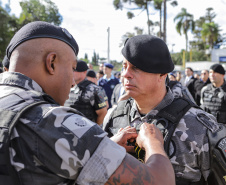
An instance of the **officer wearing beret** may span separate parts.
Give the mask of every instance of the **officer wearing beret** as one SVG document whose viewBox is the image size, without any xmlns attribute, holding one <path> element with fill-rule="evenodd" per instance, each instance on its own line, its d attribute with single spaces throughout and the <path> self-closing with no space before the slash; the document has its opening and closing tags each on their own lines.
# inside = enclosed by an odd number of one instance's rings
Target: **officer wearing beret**
<svg viewBox="0 0 226 185">
<path fill-rule="evenodd" d="M 86 117 L 92 121 L 97 123 L 98 125 L 102 125 L 103 121 L 104 118 L 107 112 L 107 97 L 103 88 L 93 83 L 86 78 L 88 67 L 88 66 L 85 61 L 79 60 L 78 59 L 76 69 L 74 72 L 74 76 L 75 82 L 77 85 L 70 90 L 69 99 L 65 102 L 65 106 L 71 107 L 76 109 L 83 113 Z"/>
<path fill-rule="evenodd" d="M 122 55 L 124 56 L 123 63 L 124 70 L 123 74 L 124 78 L 124 86 L 127 93 L 132 98 L 122 101 L 111 111 L 109 111 L 104 120 L 103 129 L 108 133 L 109 137 L 117 133 L 120 128 L 124 128 L 128 126 L 135 127 L 138 132 L 143 122 L 154 123 L 159 127 L 164 135 L 171 137 L 169 143 L 165 143 L 164 147 L 168 148 L 167 152 L 173 166 L 176 177 L 176 184 L 179 185 L 205 184 L 210 172 L 210 161 L 207 132 L 208 129 L 219 128 L 217 122 L 213 116 L 194 106 L 187 100 L 180 98 L 175 98 L 169 88 L 165 84 L 167 73 L 171 72 L 174 68 L 168 48 L 164 41 L 157 37 L 149 35 L 139 35 L 128 39 L 125 44 L 122 50 Z M 192 105 L 187 111 L 181 110 L 179 108 L 183 105 L 177 102 L 186 102 Z M 177 116 L 183 112 L 183 117 L 176 121 Z M 175 130 L 171 132 L 172 125 L 176 124 L 178 120 Z M 174 109 L 179 110 L 179 112 L 174 113 Z M 169 132 L 173 134 L 171 136 L 167 135 Z M 208 120 L 208 125 L 204 123 Z M 139 149 L 136 156 L 139 155 Z M 171 117 L 172 114 L 176 117 Z"/>
<path fill-rule="evenodd" d="M 90 81 L 96 84 L 97 86 L 97 79 L 96 72 L 94 70 L 90 69 L 87 70 L 86 78 Z"/>
<path fill-rule="evenodd" d="M 114 89 L 117 84 L 119 84 L 119 80 L 112 74 L 112 71 L 114 67 L 113 65 L 109 63 L 105 63 L 103 68 L 104 76 L 98 80 L 98 85 L 104 88 L 104 89 L 106 93 L 108 98 L 109 108 L 113 107 L 112 106 L 111 101 L 112 94 Z"/>
<path fill-rule="evenodd" d="M 209 74 L 209 78 L 211 82 L 211 83 L 202 88 L 201 93 L 201 107 L 206 111 L 210 113 L 216 117 L 218 122 L 226 124 L 226 83 L 224 79 L 225 71 L 222 65 L 220 64 L 215 64 L 210 67 Z"/>
<path fill-rule="evenodd" d="M 132 182 L 137 182 L 143 184 L 167 184 L 171 185 L 175 184 L 173 169 L 169 160 L 162 147 L 163 143 L 163 139 L 159 130 L 154 126 L 144 123 L 141 128 L 141 134 L 138 135 L 133 128 L 121 129 L 117 135 L 109 139 L 106 134 L 97 124 L 82 116 L 80 112 L 75 109 L 63 106 L 65 102 L 68 98 L 71 87 L 75 86 L 74 70 L 76 70 L 79 47 L 72 35 L 65 29 L 46 22 L 38 21 L 24 25 L 13 37 L 6 50 L 7 56 L 10 61 L 9 72 L 1 73 L 0 78 L 0 126 L 1 130 L 0 135 L 0 152 L 1 156 L 0 167 L 0 180 L 1 184 L 9 185 L 16 184 L 31 185 L 80 184 L 84 185 L 95 184 L 113 184 L 117 181 L 118 184 L 132 184 Z M 125 152 L 132 151 L 134 148 L 126 145 L 127 140 L 136 138 L 140 147 L 147 149 L 146 164 L 143 164 Z M 16 127 L 11 127 L 11 123 L 17 119 Z M 41 101 L 41 104 L 33 104 Z"/>
</svg>

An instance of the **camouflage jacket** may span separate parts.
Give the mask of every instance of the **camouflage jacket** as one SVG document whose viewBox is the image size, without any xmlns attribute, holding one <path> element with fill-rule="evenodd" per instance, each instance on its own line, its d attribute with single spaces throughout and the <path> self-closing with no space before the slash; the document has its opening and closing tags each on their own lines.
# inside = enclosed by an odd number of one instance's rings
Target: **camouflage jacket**
<svg viewBox="0 0 226 185">
<path fill-rule="evenodd" d="M 97 116 L 96 112 L 95 111 L 103 108 L 106 107 L 106 102 L 108 99 L 105 92 L 103 88 L 91 82 L 89 83 L 87 83 L 87 81 L 90 82 L 86 79 L 85 79 L 76 86 L 72 88 L 71 89 L 69 96 L 69 99 L 65 102 L 65 106 L 74 108 L 78 110 L 82 113 L 89 119 L 92 121 L 96 122 Z"/>
<path fill-rule="evenodd" d="M 200 109 L 194 108 L 192 106 L 179 122 L 177 127 L 172 136 L 169 150 L 170 156 L 169 156 L 175 172 L 176 178 L 178 181 L 198 182 L 201 178 L 202 175 L 206 181 L 210 171 L 210 162 L 209 145 L 207 133 L 207 129 L 215 129 L 219 128 L 214 117 Z M 143 122 L 147 122 L 147 119 L 154 118 L 158 112 L 164 108 L 168 105 L 170 105 L 174 98 L 174 96 L 169 88 L 167 93 L 163 100 L 156 107 L 143 117 L 140 114 L 134 100 L 130 110 L 129 117 L 126 115 L 111 117 L 116 109 L 117 107 L 112 110 L 108 112 L 104 120 L 103 127 L 104 130 L 109 133 L 109 135 L 116 133 L 119 128 L 116 128 L 117 123 L 123 123 L 118 127 L 124 127 L 129 125 L 137 128 L 138 131 L 140 126 Z"/>
<path fill-rule="evenodd" d="M 77 114 L 75 110 L 68 107 L 60 106 L 55 102 L 50 104 L 43 104 L 33 107 L 20 117 L 19 121 L 13 130 L 10 140 L 11 144 L 10 151 L 10 157 L 11 163 L 15 168 L 21 181 L 26 185 L 50 185 L 57 184 L 61 185 L 76 184 L 105 184 L 108 179 L 121 163 L 125 156 L 126 152 L 124 148 L 111 141 L 97 124 Z M 10 100 L 6 103 L 0 105 L 1 109 L 8 105 L 7 109 L 14 110 L 19 110 L 27 105 L 39 100 L 40 97 L 36 97 L 36 92 L 43 92 L 42 88 L 33 80 L 19 73 L 5 72 L 0 75 L 0 100 L 5 100 L 10 94 Z M 0 121 L 7 118 L 7 116 L 0 118 Z"/>
</svg>

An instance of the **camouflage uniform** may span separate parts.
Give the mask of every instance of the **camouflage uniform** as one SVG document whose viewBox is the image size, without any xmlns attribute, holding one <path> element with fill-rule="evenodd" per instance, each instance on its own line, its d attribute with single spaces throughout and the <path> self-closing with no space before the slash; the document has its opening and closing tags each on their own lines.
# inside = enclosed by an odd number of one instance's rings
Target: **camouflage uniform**
<svg viewBox="0 0 226 185">
<path fill-rule="evenodd" d="M 56 103 L 43 104 L 33 107 L 20 118 L 18 123 L 12 131 L 10 153 L 11 163 L 15 168 L 24 185 L 29 185 L 33 184 L 40 185 L 50 185 L 57 184 L 61 185 L 72 184 L 104 184 L 121 163 L 126 154 L 125 149 L 110 140 L 98 125 L 81 116 L 76 114 L 76 110 L 68 107 L 60 106 Z M 38 92 L 44 94 L 42 88 L 33 80 L 19 73 L 7 72 L 0 75 L 0 105 L 1 109 L 15 110 L 19 110 L 35 101 L 39 101 L 41 97 L 37 96 Z M 4 121 L 7 119 L 7 115 L 4 115 Z M 3 117 L 0 120 L 2 121 Z"/>
<path fill-rule="evenodd" d="M 200 109 L 195 108 L 191 107 L 188 111 L 179 122 L 179 123 L 175 130 L 171 139 L 170 148 L 170 159 L 174 169 L 177 181 L 187 182 L 196 182 L 200 180 L 202 175 L 206 180 L 210 172 L 210 161 L 209 146 L 207 134 L 207 129 L 215 130 L 215 129 L 219 128 L 214 117 Z M 111 134 L 115 134 L 120 127 L 125 127 L 129 124 L 139 130 L 140 125 L 144 122 L 151 119 L 155 119 L 155 115 L 161 110 L 172 103 L 174 96 L 169 88 L 167 93 L 163 100 L 152 110 L 149 113 L 142 117 L 138 111 L 135 101 L 134 100 L 130 110 L 129 117 L 126 115 L 120 116 L 114 113 L 116 107 L 112 112 L 108 112 L 104 120 L 103 127 L 104 130 Z M 110 117 L 114 114 L 116 117 Z M 118 128 L 115 128 L 118 122 Z"/>
<path fill-rule="evenodd" d="M 89 119 L 94 122 L 96 122 L 97 116 L 96 111 L 105 107 L 106 107 L 106 102 L 108 99 L 104 90 L 102 87 L 98 86 L 91 82 L 86 79 L 85 79 L 76 86 L 72 88 L 71 89 L 69 96 L 69 99 L 65 102 L 65 106 L 74 108 L 78 110 L 82 113 Z M 87 86 L 86 84 L 87 82 Z"/>
</svg>

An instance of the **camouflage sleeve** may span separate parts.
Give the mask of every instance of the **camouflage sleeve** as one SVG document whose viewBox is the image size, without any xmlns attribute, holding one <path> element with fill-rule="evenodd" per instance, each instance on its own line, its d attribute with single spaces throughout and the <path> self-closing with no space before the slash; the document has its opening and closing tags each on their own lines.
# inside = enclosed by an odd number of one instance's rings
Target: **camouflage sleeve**
<svg viewBox="0 0 226 185">
<path fill-rule="evenodd" d="M 179 98 L 177 97 L 182 97 L 182 87 L 181 83 L 178 83 L 174 85 L 171 90 L 174 96 L 174 97 Z"/>
<path fill-rule="evenodd" d="M 106 104 L 107 98 L 106 94 L 103 88 L 96 86 L 99 87 L 95 89 L 94 97 L 95 101 L 94 105 L 94 109 L 97 110 L 101 109 L 107 106 Z"/>
<path fill-rule="evenodd" d="M 111 141 L 106 135 L 106 133 L 96 124 L 82 116 L 75 114 L 75 110 L 67 107 L 55 107 L 46 112 L 41 121 L 34 127 L 31 123 L 30 129 L 33 129 L 36 133 L 28 137 L 37 137 L 34 142 L 36 143 L 29 142 L 30 147 L 36 146 L 36 153 L 35 155 L 39 157 L 37 165 L 43 164 L 50 171 L 58 176 L 68 179 L 74 180 L 80 184 L 88 185 L 94 182 L 100 182 L 96 184 L 104 184 L 121 163 L 127 153 L 124 148 Z"/>
<path fill-rule="evenodd" d="M 207 129 L 214 129 L 217 125 L 215 118 L 202 110 L 194 108 L 191 108 L 180 121 L 172 137 L 172 140 L 170 148 L 171 153 L 170 158 L 172 164 L 175 170 L 176 177 L 183 177 L 183 179 L 187 179 L 195 182 L 200 180 L 202 175 L 206 180 L 210 172 L 209 170 L 210 168 L 209 143 L 207 133 Z"/>
</svg>

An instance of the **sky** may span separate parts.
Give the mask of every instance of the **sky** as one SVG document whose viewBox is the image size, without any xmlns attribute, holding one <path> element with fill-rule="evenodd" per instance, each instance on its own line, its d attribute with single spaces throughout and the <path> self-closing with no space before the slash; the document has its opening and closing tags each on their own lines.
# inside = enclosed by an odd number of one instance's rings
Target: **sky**
<svg viewBox="0 0 226 185">
<path fill-rule="evenodd" d="M 137 10 L 133 13 L 138 16 L 132 19 L 127 19 L 127 10 L 115 10 L 113 4 L 113 0 L 52 0 L 58 8 L 60 13 L 63 17 L 62 24 L 59 26 L 66 28 L 73 36 L 78 43 L 79 47 L 79 58 L 84 58 L 86 52 L 90 61 L 95 51 L 102 58 L 108 58 L 108 34 L 107 29 L 110 28 L 109 37 L 109 45 L 110 55 L 109 53 L 110 60 L 117 60 L 118 62 L 122 61 L 121 49 L 120 45 L 122 36 L 127 32 L 135 32 L 134 27 L 138 27 L 144 29 L 144 33 L 148 33 L 147 28 L 147 17 L 145 11 L 140 14 L 140 10 Z M 221 30 L 220 34 L 226 33 L 226 19 L 225 15 L 226 5 L 226 0 L 178 0 L 178 6 L 172 7 L 168 1 L 167 6 L 167 44 L 170 52 L 179 52 L 183 49 L 185 49 L 185 36 L 176 32 L 176 22 L 174 22 L 174 18 L 181 10 L 181 8 L 186 8 L 189 13 L 194 15 L 194 20 L 198 19 L 202 16 L 205 16 L 207 8 L 212 7 L 214 11 L 217 15 L 214 21 L 219 24 Z M 11 14 L 13 13 L 18 17 L 21 11 L 19 0 L 11 0 Z M 150 19 L 154 22 L 159 21 L 159 12 L 151 8 L 150 15 Z M 187 39 L 192 40 L 193 35 L 190 33 Z M 3 5 L 9 0 L 2 0 Z M 158 31 L 159 27 L 155 29 Z"/>
</svg>

